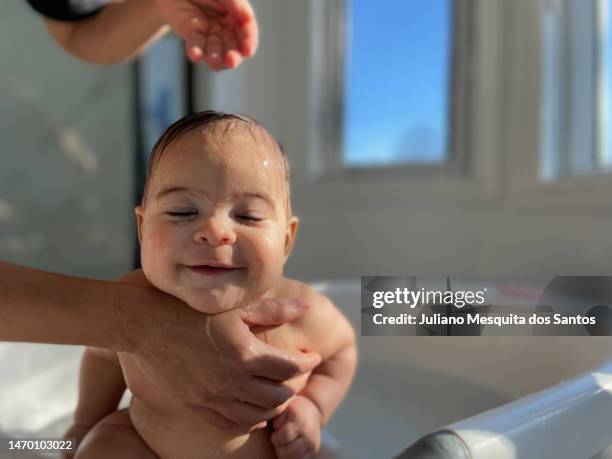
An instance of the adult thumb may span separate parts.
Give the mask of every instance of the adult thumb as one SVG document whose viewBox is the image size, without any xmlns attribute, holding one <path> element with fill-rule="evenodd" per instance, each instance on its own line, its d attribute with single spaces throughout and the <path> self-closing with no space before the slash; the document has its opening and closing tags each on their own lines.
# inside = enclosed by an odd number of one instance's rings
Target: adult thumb
<svg viewBox="0 0 612 459">
<path fill-rule="evenodd" d="M 302 317 L 309 307 L 308 303 L 300 299 L 287 299 L 265 298 L 243 307 L 240 314 L 243 321 L 252 325 L 259 325 L 263 326 L 278 325 L 289 322 L 292 322 Z"/>
</svg>

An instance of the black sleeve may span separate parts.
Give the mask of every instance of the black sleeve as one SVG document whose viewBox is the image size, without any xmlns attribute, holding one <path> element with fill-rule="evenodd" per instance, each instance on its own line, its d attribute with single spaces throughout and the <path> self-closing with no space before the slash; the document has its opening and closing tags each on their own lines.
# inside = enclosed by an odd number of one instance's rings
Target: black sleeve
<svg viewBox="0 0 612 459">
<path fill-rule="evenodd" d="M 32 8 L 41 14 L 49 18 L 61 21 L 76 21 L 90 17 L 96 14 L 104 8 L 111 0 L 26 0 Z"/>
</svg>

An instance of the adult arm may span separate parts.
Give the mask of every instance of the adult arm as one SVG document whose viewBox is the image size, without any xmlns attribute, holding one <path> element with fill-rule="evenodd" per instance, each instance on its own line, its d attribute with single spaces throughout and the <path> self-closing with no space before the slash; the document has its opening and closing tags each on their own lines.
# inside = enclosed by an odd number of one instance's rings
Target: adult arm
<svg viewBox="0 0 612 459">
<path fill-rule="evenodd" d="M 285 381 L 309 372 L 320 363 L 320 357 L 314 353 L 290 353 L 263 343 L 251 333 L 249 325 L 273 325 L 295 320 L 303 315 L 308 306 L 301 300 L 268 300 L 215 315 L 208 315 L 194 310 L 176 298 L 147 285 L 142 272 L 135 272 L 126 278 L 127 283 L 92 280 L 50 273 L 0 262 L 0 340 L 46 343 L 87 345 L 131 353 L 145 372 L 180 402 L 200 408 L 214 426 L 226 429 L 248 430 L 278 414 L 301 387 Z"/>
<path fill-rule="evenodd" d="M 127 332 L 129 327 L 143 327 L 137 315 L 146 313 L 144 301 L 153 301 L 152 309 L 161 309 L 161 297 L 155 297 L 137 286 L 125 284 L 72 277 L 0 262 L 0 317 L 0 340 L 42 343 L 87 345 L 126 351 L 136 349 L 138 342 L 138 336 Z"/>
<path fill-rule="evenodd" d="M 78 21 L 61 21 L 49 18 L 45 19 L 48 30 L 57 42 L 69 53 L 83 60 L 99 64 L 111 64 L 131 59 L 142 51 L 146 46 L 160 37 L 169 30 L 157 10 L 154 0 L 128 0 L 121 3 L 112 3 L 94 15 Z"/>
<path fill-rule="evenodd" d="M 52 36 L 69 53 L 83 60 L 101 64 L 110 64 L 127 60 L 137 55 L 149 44 L 164 34 L 171 27 L 185 42 L 187 56 L 195 63 L 204 61 L 214 70 L 238 67 L 243 58 L 252 56 L 258 45 L 258 27 L 253 10 L 248 0 L 126 0 L 120 3 L 112 3 L 93 15 L 77 21 L 67 21 L 46 17 L 46 24 Z"/>
</svg>

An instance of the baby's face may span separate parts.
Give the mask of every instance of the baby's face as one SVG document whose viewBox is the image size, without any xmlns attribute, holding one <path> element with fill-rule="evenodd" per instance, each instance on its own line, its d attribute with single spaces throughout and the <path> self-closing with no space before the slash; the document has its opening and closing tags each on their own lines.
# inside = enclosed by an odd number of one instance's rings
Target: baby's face
<svg viewBox="0 0 612 459">
<path fill-rule="evenodd" d="M 237 130 L 229 134 L 214 134 L 214 139 L 204 142 L 200 130 L 189 133 L 174 141 L 163 154 L 150 179 L 144 208 L 136 208 L 143 270 L 150 282 L 158 288 L 182 299 L 194 308 L 210 314 L 230 309 L 262 296 L 272 288 L 282 276 L 282 269 L 293 243 L 297 227 L 297 219 L 287 216 L 285 178 L 280 153 L 275 150 L 271 140 L 256 132 L 257 142 L 248 131 Z"/>
</svg>

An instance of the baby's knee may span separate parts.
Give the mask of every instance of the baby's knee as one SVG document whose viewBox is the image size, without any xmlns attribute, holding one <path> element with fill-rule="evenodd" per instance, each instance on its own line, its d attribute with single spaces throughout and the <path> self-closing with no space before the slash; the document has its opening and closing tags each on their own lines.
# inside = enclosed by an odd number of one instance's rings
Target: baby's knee
<svg viewBox="0 0 612 459">
<path fill-rule="evenodd" d="M 132 425 L 127 411 L 123 410 L 108 416 L 98 423 L 85 437 L 79 446 L 74 459 L 106 459 L 111 456 L 114 459 L 159 459 L 150 449 L 136 431 Z"/>
</svg>

